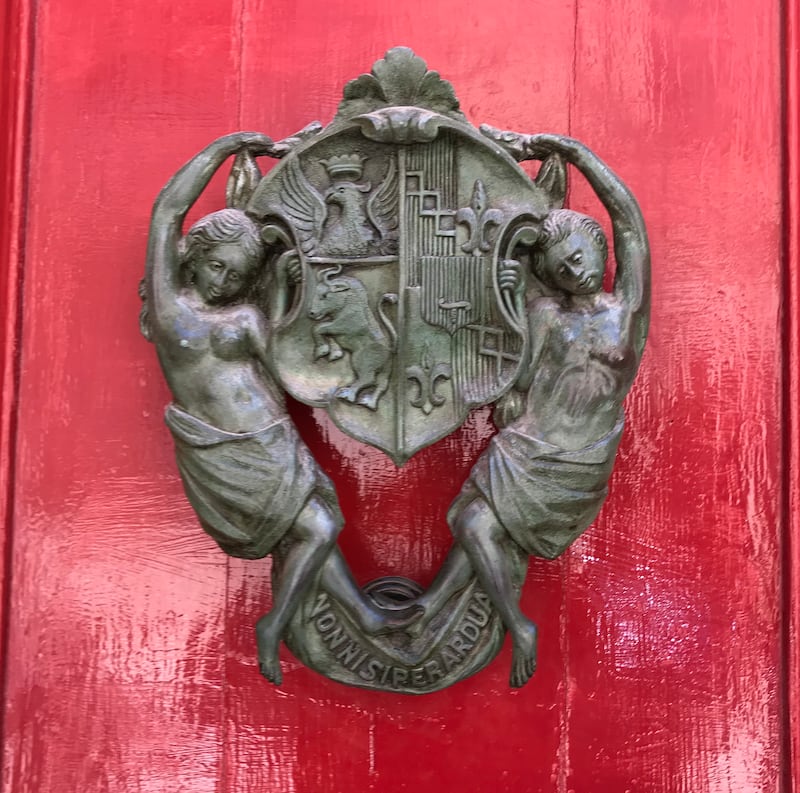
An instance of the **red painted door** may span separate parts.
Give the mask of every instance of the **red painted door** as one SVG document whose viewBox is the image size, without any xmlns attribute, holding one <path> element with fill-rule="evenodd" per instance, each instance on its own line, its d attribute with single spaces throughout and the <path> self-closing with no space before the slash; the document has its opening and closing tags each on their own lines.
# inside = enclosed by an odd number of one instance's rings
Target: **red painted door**
<svg viewBox="0 0 800 793">
<path fill-rule="evenodd" d="M 778 1 L 598 0 L 513 0 L 473 7 L 450 0 L 391 2 L 216 0 L 19 1 L 8 4 L 4 113 L 14 134 L 5 150 L 11 211 L 3 222 L 3 252 L 12 264 L 5 290 L 3 425 L 6 519 L 5 793 L 126 792 L 516 791 L 573 793 L 758 793 L 790 789 L 789 673 L 783 662 L 790 547 L 782 428 L 792 416 L 783 375 L 794 351 L 782 342 L 782 289 L 794 283 L 781 262 L 785 230 L 781 164 L 781 13 Z M 539 669 L 522 691 L 508 690 L 509 647 L 487 670 L 441 693 L 416 698 L 344 688 L 305 669 L 284 652 L 284 686 L 275 690 L 257 674 L 251 626 L 270 605 L 269 562 L 230 560 L 201 532 L 182 492 L 162 411 L 169 398 L 152 348 L 139 336 L 136 319 L 150 206 L 174 169 L 213 138 L 235 129 L 256 129 L 281 138 L 315 119 L 330 121 L 344 85 L 395 44 L 408 44 L 453 83 L 468 119 L 522 131 L 553 131 L 579 137 L 610 163 L 638 195 L 653 248 L 653 323 L 642 370 L 627 403 L 628 421 L 608 501 L 595 526 L 559 561 L 532 560 L 523 605 L 540 627 Z M 383 454 L 345 438 L 319 413 L 297 408 L 300 430 L 336 483 L 347 523 L 340 543 L 360 582 L 393 572 L 430 583 L 451 542 L 443 515 L 492 432 L 488 411 L 476 411 L 461 430 L 397 469 Z M 599 214 L 590 192 L 575 179 L 569 206 Z M 193 217 L 223 205 L 223 185 L 216 181 Z"/>
</svg>

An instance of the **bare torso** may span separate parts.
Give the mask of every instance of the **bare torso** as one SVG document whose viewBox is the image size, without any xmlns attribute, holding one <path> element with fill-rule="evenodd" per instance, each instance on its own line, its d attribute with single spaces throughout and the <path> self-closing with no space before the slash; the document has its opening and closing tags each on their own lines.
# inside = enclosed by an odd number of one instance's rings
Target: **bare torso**
<svg viewBox="0 0 800 793">
<path fill-rule="evenodd" d="M 532 343 L 539 353 L 528 391 L 525 410 L 510 426 L 514 429 L 564 449 L 573 450 L 585 447 L 607 435 L 619 421 L 621 404 L 631 385 L 639 362 L 630 341 L 630 313 L 614 295 L 602 292 L 585 299 L 560 300 L 540 297 L 533 305 L 530 318 Z"/>
<path fill-rule="evenodd" d="M 162 318 L 162 330 L 157 337 L 158 354 L 176 403 L 184 410 L 218 428 L 232 432 L 247 432 L 257 430 L 286 415 L 284 403 L 277 387 L 261 363 L 256 344 L 263 343 L 260 317 L 257 308 L 245 305 L 223 306 L 207 306 L 196 294 L 187 290 L 178 295 L 169 318 Z"/>
</svg>

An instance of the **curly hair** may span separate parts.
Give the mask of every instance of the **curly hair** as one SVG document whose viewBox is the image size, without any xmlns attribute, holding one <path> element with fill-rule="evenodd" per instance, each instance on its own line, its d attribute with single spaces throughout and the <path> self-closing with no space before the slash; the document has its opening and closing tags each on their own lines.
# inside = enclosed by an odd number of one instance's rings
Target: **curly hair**
<svg viewBox="0 0 800 793">
<path fill-rule="evenodd" d="M 188 274 L 194 261 L 217 245 L 229 243 L 236 243 L 240 245 L 247 256 L 256 264 L 262 259 L 264 252 L 264 245 L 257 226 L 242 210 L 228 208 L 211 213 L 198 220 L 189 230 L 180 243 L 180 252 L 182 265 Z"/>
<path fill-rule="evenodd" d="M 543 254 L 550 248 L 567 238 L 571 234 L 575 232 L 584 232 L 594 244 L 605 262 L 608 257 L 608 243 L 605 233 L 597 221 L 593 218 L 584 214 L 565 209 L 559 209 L 549 212 L 543 223 L 536 243 L 533 264 L 533 269 L 536 276 L 547 285 L 553 285 L 544 265 L 545 258 Z"/>
<path fill-rule="evenodd" d="M 179 243 L 179 252 L 182 278 L 186 286 L 192 282 L 193 272 L 192 265 L 195 260 L 217 245 L 229 243 L 238 243 L 253 263 L 253 272 L 264 255 L 265 247 L 256 224 L 241 210 L 233 209 L 223 209 L 205 216 L 196 222 Z M 139 284 L 138 291 L 142 304 L 139 317 L 140 332 L 149 341 L 153 342 L 153 328 L 150 315 L 150 306 L 147 297 L 146 280 L 142 279 Z"/>
</svg>

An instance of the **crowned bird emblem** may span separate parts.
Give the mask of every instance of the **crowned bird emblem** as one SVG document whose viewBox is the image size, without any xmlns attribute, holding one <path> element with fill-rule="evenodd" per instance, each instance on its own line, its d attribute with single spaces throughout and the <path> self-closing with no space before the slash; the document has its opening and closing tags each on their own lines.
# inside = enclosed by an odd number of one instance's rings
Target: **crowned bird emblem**
<svg viewBox="0 0 800 793">
<path fill-rule="evenodd" d="M 308 256 L 335 257 L 364 257 L 396 254 L 398 245 L 398 217 L 399 197 L 397 169 L 394 157 L 389 157 L 386 175 L 374 191 L 371 182 L 361 182 L 365 158 L 357 154 L 342 154 L 322 161 L 330 179 L 330 186 L 322 194 L 308 181 L 297 159 L 293 159 L 288 165 L 281 192 L 281 202 L 295 229 L 302 251 Z"/>
</svg>

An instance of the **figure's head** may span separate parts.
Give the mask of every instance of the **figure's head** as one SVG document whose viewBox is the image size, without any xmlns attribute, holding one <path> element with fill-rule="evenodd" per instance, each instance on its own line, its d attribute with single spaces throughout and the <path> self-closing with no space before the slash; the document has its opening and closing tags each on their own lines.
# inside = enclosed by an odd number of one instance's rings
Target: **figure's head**
<svg viewBox="0 0 800 793">
<path fill-rule="evenodd" d="M 599 224 L 591 217 L 569 210 L 560 209 L 550 212 L 544 220 L 536 248 L 533 265 L 534 274 L 546 285 L 568 294 L 576 295 L 593 294 L 601 289 L 608 253 L 608 244 L 605 234 Z"/>
<path fill-rule="evenodd" d="M 187 275 L 205 302 L 209 304 L 224 304 L 244 295 L 252 283 L 264 253 L 264 246 L 257 227 L 245 213 L 236 209 L 224 209 L 203 217 L 192 226 L 182 241 L 182 259 Z"/>
</svg>

